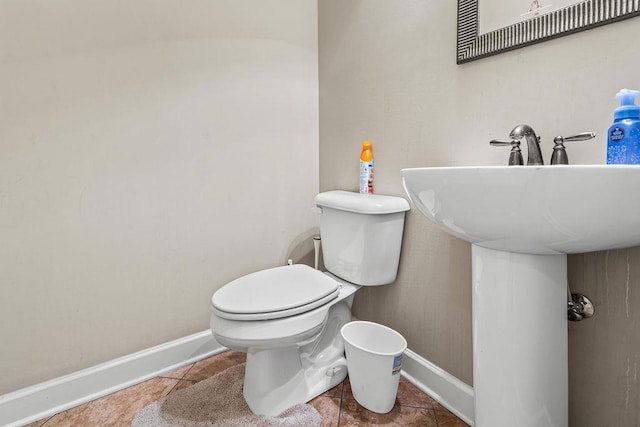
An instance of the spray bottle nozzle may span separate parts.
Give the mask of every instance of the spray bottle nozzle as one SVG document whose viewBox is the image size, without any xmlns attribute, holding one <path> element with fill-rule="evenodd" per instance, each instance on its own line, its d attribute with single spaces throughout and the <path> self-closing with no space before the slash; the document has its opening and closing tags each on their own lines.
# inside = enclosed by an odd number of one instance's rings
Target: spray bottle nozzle
<svg viewBox="0 0 640 427">
<path fill-rule="evenodd" d="M 640 118 L 640 107 L 635 104 L 635 98 L 640 95 L 640 91 L 636 90 L 622 89 L 616 94 L 616 98 L 620 99 L 620 106 L 615 109 L 614 114 L 614 118 L 617 120 L 632 118 Z"/>
</svg>

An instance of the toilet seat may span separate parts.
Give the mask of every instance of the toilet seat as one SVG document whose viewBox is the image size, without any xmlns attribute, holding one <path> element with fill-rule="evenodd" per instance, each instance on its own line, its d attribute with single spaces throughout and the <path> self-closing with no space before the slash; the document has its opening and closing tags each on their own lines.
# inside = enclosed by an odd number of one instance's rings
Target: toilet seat
<svg viewBox="0 0 640 427">
<path fill-rule="evenodd" d="M 231 320 L 267 320 L 283 318 L 307 312 L 325 304 L 338 297 L 340 290 L 339 282 L 320 272 L 306 265 L 298 264 L 289 266 L 278 267 L 260 271 L 241 277 L 225 285 L 215 293 L 212 298 L 213 310 L 217 316 Z"/>
</svg>

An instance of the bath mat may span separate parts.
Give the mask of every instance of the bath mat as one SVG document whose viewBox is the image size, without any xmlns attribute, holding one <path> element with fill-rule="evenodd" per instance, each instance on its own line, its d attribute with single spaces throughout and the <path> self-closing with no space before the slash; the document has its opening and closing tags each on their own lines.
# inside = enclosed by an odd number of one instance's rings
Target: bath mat
<svg viewBox="0 0 640 427">
<path fill-rule="evenodd" d="M 320 426 L 322 420 L 320 415 L 315 408 L 307 404 L 297 404 L 275 417 L 260 417 L 253 414 L 243 398 L 242 391 L 245 365 L 241 364 L 230 368 L 208 379 L 199 382 L 189 387 L 173 393 L 145 407 L 137 413 L 132 423 L 132 427 L 198 427 L 203 426 L 236 427 L 254 426 L 269 427 Z"/>
</svg>

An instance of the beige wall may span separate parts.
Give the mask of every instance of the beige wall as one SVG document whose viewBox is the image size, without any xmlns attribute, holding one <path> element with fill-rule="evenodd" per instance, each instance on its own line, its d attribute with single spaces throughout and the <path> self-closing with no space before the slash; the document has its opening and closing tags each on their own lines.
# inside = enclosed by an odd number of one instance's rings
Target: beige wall
<svg viewBox="0 0 640 427">
<path fill-rule="evenodd" d="M 208 328 L 211 294 L 228 280 L 260 268 L 283 264 L 290 245 L 318 223 L 312 200 L 318 189 L 318 130 L 317 7 L 316 0 L 125 0 L 0 0 L 0 395 L 7 392 Z"/>
<path fill-rule="evenodd" d="M 399 169 L 418 166 L 493 165 L 507 164 L 508 150 L 488 146 L 489 139 L 504 138 L 517 123 L 528 123 L 540 134 L 546 162 L 551 155 L 553 136 L 593 130 L 599 134 L 596 140 L 568 145 L 569 160 L 575 164 L 605 163 L 606 134 L 616 103 L 614 95 L 621 87 L 640 88 L 640 59 L 635 41 L 640 37 L 640 18 L 633 19 L 463 65 L 455 64 L 457 2 L 452 0 L 377 0 L 319 0 L 320 128 L 320 190 L 337 188 L 357 191 L 357 160 L 362 139 L 374 141 L 377 192 L 404 196 Z M 640 425 L 640 385 L 637 373 L 640 317 L 640 250 L 635 249 L 569 256 L 570 281 L 573 291 L 582 291 L 594 299 L 597 317 L 570 326 L 570 409 L 572 426 Z M 471 385 L 472 379 L 470 261 L 470 246 L 448 236 L 412 210 L 406 225 L 399 279 L 391 286 L 360 291 L 355 298 L 354 315 L 386 324 L 406 335 L 410 348 Z"/>
</svg>

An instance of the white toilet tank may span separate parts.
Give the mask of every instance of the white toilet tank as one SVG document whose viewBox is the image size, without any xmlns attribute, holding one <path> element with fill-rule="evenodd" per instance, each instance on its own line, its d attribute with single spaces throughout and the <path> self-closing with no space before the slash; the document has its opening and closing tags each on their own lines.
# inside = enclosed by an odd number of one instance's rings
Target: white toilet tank
<svg viewBox="0 0 640 427">
<path fill-rule="evenodd" d="M 337 276 L 352 283 L 365 286 L 385 285 L 395 281 L 398 270 L 404 224 L 405 211 L 410 209 L 408 202 L 400 197 L 371 194 L 362 194 L 344 191 L 330 191 L 318 194 L 315 199 L 316 205 L 321 208 L 320 227 L 324 264 L 327 270 Z"/>
</svg>

